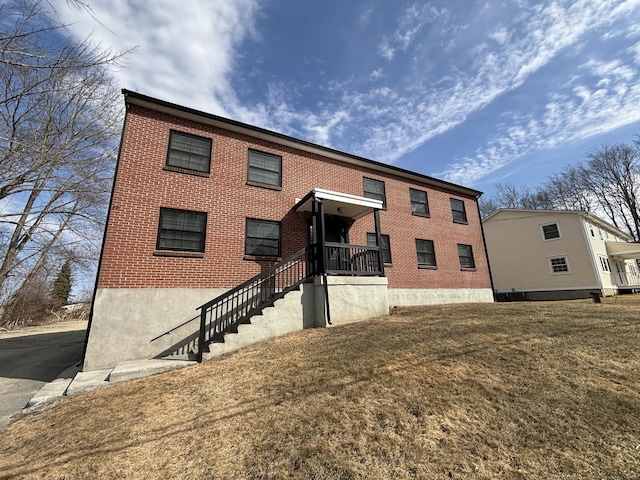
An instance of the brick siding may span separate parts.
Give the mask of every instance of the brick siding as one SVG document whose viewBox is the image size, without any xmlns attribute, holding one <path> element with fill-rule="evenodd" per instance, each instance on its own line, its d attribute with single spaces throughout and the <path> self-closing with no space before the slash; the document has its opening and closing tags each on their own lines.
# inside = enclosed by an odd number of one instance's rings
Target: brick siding
<svg viewBox="0 0 640 480">
<path fill-rule="evenodd" d="M 363 197 L 363 176 L 385 181 L 387 209 L 380 212 L 381 231 L 390 236 L 392 264 L 384 269 L 391 288 L 491 288 L 476 199 L 447 191 L 446 184 L 440 189 L 427 184 L 357 166 L 234 132 L 129 104 L 98 280 L 98 288 L 202 288 L 233 287 L 259 272 L 271 263 L 244 259 L 245 218 L 282 221 L 282 257 L 287 256 L 306 246 L 306 214 L 292 211 L 295 202 L 315 187 Z M 201 258 L 155 256 L 160 207 L 208 212 L 205 251 Z M 206 177 L 164 170 L 171 129 L 212 138 L 211 173 Z M 282 188 L 277 190 L 247 185 L 247 157 L 250 148 L 282 156 Z M 418 269 L 415 238 L 434 240 L 437 265 L 435 269 Z M 366 245 L 366 232 L 374 232 L 373 214 L 355 221 L 349 232 L 349 243 Z M 409 188 L 427 191 L 430 218 L 411 215 Z M 472 271 L 460 271 L 457 243 L 472 245 L 476 269 Z M 469 224 L 455 224 L 452 219 L 450 197 L 464 200 Z"/>
</svg>

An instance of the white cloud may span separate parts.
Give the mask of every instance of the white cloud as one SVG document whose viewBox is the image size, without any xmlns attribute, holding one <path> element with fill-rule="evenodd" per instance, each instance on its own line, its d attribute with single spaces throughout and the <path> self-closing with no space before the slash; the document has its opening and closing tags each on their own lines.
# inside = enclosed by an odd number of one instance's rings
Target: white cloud
<svg viewBox="0 0 640 480">
<path fill-rule="evenodd" d="M 505 43 L 509 38 L 509 33 L 506 28 L 502 27 L 489 34 L 489 37 L 496 42 L 501 45 Z"/>
<path fill-rule="evenodd" d="M 93 40 L 118 51 L 138 47 L 127 59 L 128 66 L 116 73 L 123 87 L 216 114 L 229 115 L 237 105 L 235 93 L 228 80 L 233 69 L 236 49 L 243 39 L 254 34 L 255 17 L 258 10 L 258 0 L 228 0 L 217 2 L 206 0 L 157 0 L 151 5 L 142 0 L 94 0 L 89 3 L 97 21 L 91 18 L 86 12 L 69 7 L 64 0 L 52 0 L 63 20 L 73 24 L 70 30 L 77 38 L 84 39 L 90 34 Z"/>
<path fill-rule="evenodd" d="M 483 17 L 487 24 L 476 20 L 478 15 L 498 15 L 493 8 L 474 12 L 471 7 L 457 12 L 426 6 L 412 5 L 400 12 L 392 30 L 379 38 L 372 53 L 382 56 L 359 72 L 355 66 L 327 80 L 322 86 L 322 97 L 310 104 L 294 94 L 295 87 L 280 79 L 269 85 L 268 95 L 249 104 L 241 104 L 230 81 L 241 42 L 248 38 L 260 39 L 254 25 L 259 11 L 258 0 L 229 0 L 214 2 L 207 0 L 158 0 L 151 9 L 141 0 L 95 0 L 91 4 L 96 16 L 111 32 L 80 12 L 71 12 L 63 0 L 55 0 L 66 21 L 76 21 L 73 31 L 81 39 L 93 31 L 93 37 L 119 51 L 139 44 L 138 50 L 130 56 L 128 68 L 118 73 L 122 86 L 157 97 L 391 163 L 424 144 L 428 140 L 463 123 L 473 113 L 482 110 L 503 94 L 524 86 L 530 76 L 552 63 L 561 52 L 571 56 L 591 33 L 601 34 L 607 26 L 638 13 L 640 0 L 560 0 L 531 7 L 524 1 L 515 10 L 502 10 L 501 18 Z M 498 127 L 500 133 L 473 157 L 463 159 L 442 174 L 449 180 L 470 184 L 534 148 L 545 148 L 571 136 L 584 136 L 635 120 L 637 107 L 637 65 L 629 66 L 614 53 L 607 62 L 587 61 L 565 86 L 550 86 L 561 90 L 556 99 L 550 92 L 543 119 L 527 116 L 508 126 Z M 370 8 L 354 19 L 362 26 L 372 24 L 377 10 Z M 411 52 L 411 69 L 400 64 L 400 53 Z M 581 81 L 580 75 L 597 76 L 599 84 Z M 632 24 L 619 36 L 640 34 Z M 636 42 L 632 55 L 640 62 L 640 48 Z M 439 70 L 432 70 L 436 61 L 444 62 Z M 395 58 L 393 70 L 387 63 Z"/>
<path fill-rule="evenodd" d="M 370 75 L 369 78 L 372 80 L 376 80 L 382 78 L 384 75 L 383 70 L 382 68 L 378 68 L 374 70 L 373 70 Z"/>
<path fill-rule="evenodd" d="M 392 60 L 398 50 L 406 51 L 426 24 L 434 17 L 440 15 L 438 11 L 429 5 L 421 7 L 415 5 L 411 5 L 403 11 L 398 20 L 398 25 L 395 31 L 383 37 L 378 47 L 379 54 L 388 61 Z"/>
<path fill-rule="evenodd" d="M 438 175 L 450 181 L 465 184 L 472 184 L 481 178 L 530 153 L 553 148 L 564 142 L 570 142 L 615 130 L 620 127 L 640 121 L 640 76 L 637 72 L 634 77 L 628 77 L 628 68 L 618 62 L 602 62 L 592 61 L 582 66 L 583 70 L 606 77 L 606 81 L 595 82 L 598 86 L 596 90 L 591 90 L 588 86 L 579 84 L 548 96 L 553 98 L 546 104 L 544 113 L 539 117 L 530 114 L 510 126 L 500 129 L 499 133 L 472 157 L 463 158 Z"/>
</svg>

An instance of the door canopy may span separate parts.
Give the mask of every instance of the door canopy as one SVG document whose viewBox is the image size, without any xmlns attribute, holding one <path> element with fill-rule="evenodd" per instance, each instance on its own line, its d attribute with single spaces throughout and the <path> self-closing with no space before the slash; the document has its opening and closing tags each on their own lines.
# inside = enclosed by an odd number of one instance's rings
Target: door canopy
<svg viewBox="0 0 640 480">
<path fill-rule="evenodd" d="M 324 208 L 324 213 L 328 215 L 336 215 L 356 219 L 363 217 L 375 211 L 383 208 L 382 201 L 374 199 L 321 189 L 315 188 L 297 202 L 294 208 L 296 212 L 311 212 L 313 203 L 318 201 L 322 201 Z"/>
</svg>

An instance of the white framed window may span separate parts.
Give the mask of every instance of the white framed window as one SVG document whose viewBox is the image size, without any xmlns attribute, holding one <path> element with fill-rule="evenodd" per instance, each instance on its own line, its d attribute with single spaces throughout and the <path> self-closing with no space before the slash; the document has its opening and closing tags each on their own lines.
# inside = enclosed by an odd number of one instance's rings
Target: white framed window
<svg viewBox="0 0 640 480">
<path fill-rule="evenodd" d="M 610 264 L 608 257 L 601 255 L 599 255 L 599 259 L 602 270 L 606 273 L 611 273 L 611 269 Z"/>
<path fill-rule="evenodd" d="M 551 274 L 553 275 L 566 274 L 570 274 L 571 272 L 569 266 L 568 257 L 565 255 L 561 255 L 557 256 L 553 256 L 547 257 L 548 262 Z"/>
<path fill-rule="evenodd" d="M 558 239 L 562 238 L 561 235 L 559 225 L 556 221 L 555 223 L 543 224 L 541 226 L 542 236 L 545 241 Z"/>
</svg>

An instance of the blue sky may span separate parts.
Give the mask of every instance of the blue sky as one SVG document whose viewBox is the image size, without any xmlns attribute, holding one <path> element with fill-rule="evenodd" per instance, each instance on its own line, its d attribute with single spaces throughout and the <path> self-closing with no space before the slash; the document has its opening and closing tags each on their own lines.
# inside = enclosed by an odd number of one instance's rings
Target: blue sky
<svg viewBox="0 0 640 480">
<path fill-rule="evenodd" d="M 523 0 L 501 1 L 442 0 L 434 1 L 328 0 L 317 2 L 277 0 L 158 0 L 150 4 L 142 0 L 87 0 L 94 15 L 69 7 L 65 0 L 52 0 L 72 34 L 82 39 L 90 34 L 105 47 L 121 50 L 137 46 L 116 75 L 122 87 L 432 176 L 479 189 L 490 195 L 496 182 L 535 186 L 566 166 L 584 159 L 587 151 L 603 143 L 629 142 L 640 132 L 640 0 L 594 0 L 531 2 Z"/>
</svg>

